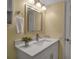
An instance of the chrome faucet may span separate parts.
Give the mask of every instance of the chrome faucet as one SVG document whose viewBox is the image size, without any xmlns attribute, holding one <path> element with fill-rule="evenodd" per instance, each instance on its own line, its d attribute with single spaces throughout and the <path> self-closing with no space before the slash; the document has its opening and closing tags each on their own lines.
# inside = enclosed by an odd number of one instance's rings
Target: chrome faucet
<svg viewBox="0 0 79 59">
<path fill-rule="evenodd" d="M 36 37 L 37 42 L 39 39 L 39 34 L 37 32 Z"/>
</svg>

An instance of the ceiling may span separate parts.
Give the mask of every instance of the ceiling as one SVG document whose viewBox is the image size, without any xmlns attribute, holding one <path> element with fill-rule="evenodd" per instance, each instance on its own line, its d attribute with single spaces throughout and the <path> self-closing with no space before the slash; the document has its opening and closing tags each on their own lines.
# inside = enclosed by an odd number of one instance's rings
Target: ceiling
<svg viewBox="0 0 79 59">
<path fill-rule="evenodd" d="M 65 0 L 41 0 L 39 1 L 47 6 L 51 4 L 57 3 Z"/>
</svg>

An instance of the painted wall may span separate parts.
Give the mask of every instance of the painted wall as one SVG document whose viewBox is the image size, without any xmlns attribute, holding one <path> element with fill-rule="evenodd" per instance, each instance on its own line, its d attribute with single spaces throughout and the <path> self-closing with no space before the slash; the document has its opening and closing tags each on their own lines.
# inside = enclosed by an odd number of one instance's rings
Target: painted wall
<svg viewBox="0 0 79 59">
<path fill-rule="evenodd" d="M 35 36 L 36 32 L 32 33 L 28 33 L 28 32 L 25 34 L 16 34 L 16 31 L 15 20 L 16 22 L 15 17 L 15 12 L 19 10 L 20 10 L 22 14 L 21 14 L 24 18 L 24 2 L 27 0 L 12 0 L 13 2 L 13 11 L 12 24 L 9 25 L 8 23 L 7 28 L 7 49 L 8 47 L 7 52 L 7 57 L 8 55 L 7 59 L 16 59 L 16 53 L 14 45 L 14 40 L 19 39 L 25 36 L 31 36 L 29 37 Z M 40 34 L 41 35 L 42 35 L 41 31 Z M 26 24 L 26 26 L 27 26 L 27 25 Z"/>
<path fill-rule="evenodd" d="M 62 48 L 64 47 L 63 43 L 65 42 L 63 41 L 64 35 L 64 2 L 60 2 L 60 3 L 49 5 L 47 8 L 45 20 L 45 31 L 46 35 L 48 35 L 54 38 L 60 38 L 61 39 L 59 45 L 59 59 L 62 59 Z"/>
<path fill-rule="evenodd" d="M 64 17 L 63 19 L 64 13 L 63 15 L 64 11 L 63 10 L 64 6 L 63 8 L 63 3 L 59 3 L 59 4 L 50 5 L 47 9 L 46 15 L 46 19 L 43 20 L 43 24 L 42 25 L 44 24 L 46 26 L 42 28 L 45 30 L 45 34 L 49 35 L 53 37 L 63 37 L 63 31 L 64 33 L 63 29 L 64 31 L 63 26 L 64 22 L 63 24 L 64 20 L 63 21 Z M 8 57 L 7 59 L 16 59 L 16 54 L 14 44 L 14 40 L 22 38 L 24 36 L 32 36 L 36 34 L 37 33 L 28 33 L 27 31 L 27 34 L 16 34 L 15 20 L 15 12 L 19 10 L 22 12 L 22 16 L 24 17 L 24 2 L 27 0 L 12 0 L 13 2 L 13 13 L 12 24 L 11 25 L 7 25 L 7 49 L 8 47 L 7 51 L 8 55 L 7 53 Z M 40 35 L 42 35 L 44 34 L 40 32 Z M 60 48 L 59 50 L 61 50 Z"/>
<path fill-rule="evenodd" d="M 58 4 L 53 4 L 47 7 L 46 16 L 45 21 L 45 25 L 46 25 L 45 27 L 46 31 L 45 29 L 46 34 L 47 34 L 53 37 L 63 37 L 64 31 L 64 3 L 56 3 Z"/>
<path fill-rule="evenodd" d="M 16 34 L 15 19 L 15 11 L 20 10 L 23 12 L 23 8 L 24 10 L 22 3 L 25 1 L 23 0 L 24 1 L 20 0 L 12 0 L 13 6 L 12 4 L 13 8 L 13 12 L 12 23 L 13 24 L 7 25 L 7 49 L 8 47 L 7 51 L 7 55 L 8 55 L 7 59 L 15 59 L 16 57 L 16 55 L 14 45 L 14 40 L 18 39 L 16 38 L 20 38 L 25 35 L 19 34 L 20 35 Z"/>
</svg>

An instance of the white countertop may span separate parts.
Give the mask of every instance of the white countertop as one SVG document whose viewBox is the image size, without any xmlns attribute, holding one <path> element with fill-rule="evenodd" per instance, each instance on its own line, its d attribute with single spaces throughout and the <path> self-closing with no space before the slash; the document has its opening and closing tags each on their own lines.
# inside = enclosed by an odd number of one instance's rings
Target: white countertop
<svg viewBox="0 0 79 59">
<path fill-rule="evenodd" d="M 28 47 L 24 47 L 24 44 L 23 43 L 20 43 L 20 44 L 15 44 L 15 46 L 16 48 L 24 52 L 27 54 L 31 56 L 34 56 L 36 55 L 45 49 L 47 48 L 59 40 L 59 39 L 53 39 L 53 38 L 43 38 L 39 40 L 38 42 L 37 41 L 31 41 L 31 42 L 29 42 L 29 46 Z M 42 40 L 46 40 L 46 42 L 44 42 Z M 41 42 L 40 42 L 41 41 Z"/>
</svg>

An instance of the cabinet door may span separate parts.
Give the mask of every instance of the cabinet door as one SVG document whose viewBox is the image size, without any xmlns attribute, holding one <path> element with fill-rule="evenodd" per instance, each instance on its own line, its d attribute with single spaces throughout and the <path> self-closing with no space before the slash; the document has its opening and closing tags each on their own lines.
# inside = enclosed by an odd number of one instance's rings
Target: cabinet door
<svg viewBox="0 0 79 59">
<path fill-rule="evenodd" d="M 22 51 L 21 51 L 18 49 L 16 49 L 16 59 L 33 59 L 33 58 Z"/>
<path fill-rule="evenodd" d="M 34 59 L 58 59 L 58 42 L 54 44 L 40 53 L 36 56 L 35 55 Z"/>
<path fill-rule="evenodd" d="M 58 59 L 58 42 L 57 42 L 52 46 L 53 52 L 53 59 Z"/>
</svg>

